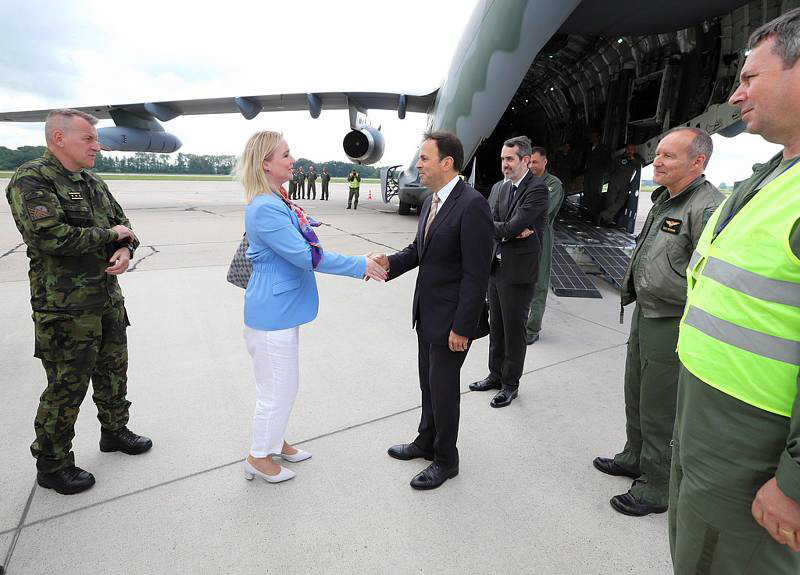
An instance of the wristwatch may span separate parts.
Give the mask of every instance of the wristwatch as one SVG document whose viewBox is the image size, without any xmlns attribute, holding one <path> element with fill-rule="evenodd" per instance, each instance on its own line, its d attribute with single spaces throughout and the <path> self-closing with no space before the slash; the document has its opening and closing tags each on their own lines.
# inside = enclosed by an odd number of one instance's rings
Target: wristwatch
<svg viewBox="0 0 800 575">
<path fill-rule="evenodd" d="M 126 246 L 129 251 L 130 255 L 130 258 L 133 259 L 135 251 L 135 249 L 129 244 Z"/>
</svg>

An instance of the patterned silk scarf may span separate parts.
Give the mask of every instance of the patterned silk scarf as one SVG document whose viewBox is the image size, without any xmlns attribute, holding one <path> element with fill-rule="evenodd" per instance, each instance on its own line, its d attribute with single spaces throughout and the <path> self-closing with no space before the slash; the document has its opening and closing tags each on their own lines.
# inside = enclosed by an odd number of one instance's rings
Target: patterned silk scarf
<svg viewBox="0 0 800 575">
<path fill-rule="evenodd" d="M 320 226 L 321 224 L 305 214 L 304 210 L 289 199 L 286 191 L 282 185 L 280 188 L 280 197 L 284 202 L 295 214 L 299 221 L 301 234 L 304 238 L 311 248 L 312 264 L 313 269 L 317 268 L 323 256 L 323 249 L 317 235 L 312 228 Z"/>
</svg>

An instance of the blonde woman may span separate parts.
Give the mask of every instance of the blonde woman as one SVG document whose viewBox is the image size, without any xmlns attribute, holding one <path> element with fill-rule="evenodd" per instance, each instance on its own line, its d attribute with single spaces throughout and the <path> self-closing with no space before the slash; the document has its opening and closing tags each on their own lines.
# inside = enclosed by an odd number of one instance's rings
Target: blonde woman
<svg viewBox="0 0 800 575">
<path fill-rule="evenodd" d="M 299 325 L 313 321 L 317 314 L 319 302 L 315 277 L 317 272 L 383 281 L 387 275 L 381 266 L 365 256 L 347 256 L 324 251 L 303 210 L 291 201 L 282 186 L 290 179 L 294 160 L 280 132 L 262 131 L 250 138 L 236 168 L 236 173 L 244 188 L 247 202 L 245 224 L 249 245 L 247 256 L 253 263 L 253 272 L 245 293 L 244 318 L 244 335 L 248 351 L 252 357 L 256 382 L 256 401 L 251 450 L 244 464 L 244 475 L 249 480 L 257 476 L 272 484 L 293 478 L 296 473 L 274 461 L 273 456 L 292 463 L 310 459 L 311 454 L 291 446 L 284 438 L 290 413 L 297 393 L 299 376 L 298 345 Z"/>
</svg>

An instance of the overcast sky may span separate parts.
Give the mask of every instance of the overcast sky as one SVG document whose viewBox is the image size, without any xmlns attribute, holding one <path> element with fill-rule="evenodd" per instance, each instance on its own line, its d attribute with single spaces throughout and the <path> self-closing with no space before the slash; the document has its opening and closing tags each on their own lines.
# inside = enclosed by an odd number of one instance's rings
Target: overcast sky
<svg viewBox="0 0 800 575">
<path fill-rule="evenodd" d="M 6 26 L 0 39 L 0 111 L 115 104 L 133 102 L 318 91 L 379 91 L 424 94 L 439 88 L 476 0 L 406 0 L 401 2 L 297 0 L 287 1 L 163 1 L 112 2 L 96 0 L 43 1 L 0 0 L 0 13 L 14 15 L 14 25 Z M 324 111 L 317 121 L 304 112 L 263 113 L 249 122 L 237 114 L 180 117 L 164 124 L 166 130 L 177 135 L 183 142 L 182 152 L 202 154 L 238 154 L 251 133 L 262 128 L 283 131 L 295 157 L 346 161 L 340 142 L 349 128 L 347 111 Z M 715 154 L 707 173 L 716 184 L 746 177 L 753 162 L 768 159 L 778 148 L 742 135 L 732 140 L 715 137 Z M 374 125 L 381 125 L 386 138 L 386 151 L 380 165 L 408 163 L 425 127 L 425 115 L 409 114 L 401 122 L 393 111 L 374 111 L 369 114 Z M 0 145 L 10 147 L 43 144 L 42 124 L 4 124 L 0 124 Z M 109 119 L 99 125 L 113 125 Z"/>
</svg>

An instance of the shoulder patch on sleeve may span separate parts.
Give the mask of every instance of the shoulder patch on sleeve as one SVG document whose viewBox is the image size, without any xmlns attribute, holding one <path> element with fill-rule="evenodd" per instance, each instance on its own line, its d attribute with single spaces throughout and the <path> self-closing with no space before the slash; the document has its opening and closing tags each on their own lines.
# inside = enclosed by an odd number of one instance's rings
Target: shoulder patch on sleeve
<svg viewBox="0 0 800 575">
<path fill-rule="evenodd" d="M 51 207 L 46 203 L 38 201 L 34 200 L 26 202 L 26 210 L 31 220 L 35 222 L 41 220 L 53 217 L 56 215 Z"/>
</svg>

